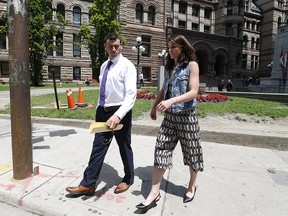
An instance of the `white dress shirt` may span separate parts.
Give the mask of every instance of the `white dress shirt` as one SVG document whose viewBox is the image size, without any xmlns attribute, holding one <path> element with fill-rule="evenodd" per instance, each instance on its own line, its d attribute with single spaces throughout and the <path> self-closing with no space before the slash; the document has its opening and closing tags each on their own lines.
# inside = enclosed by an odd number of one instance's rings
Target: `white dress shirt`
<svg viewBox="0 0 288 216">
<path fill-rule="evenodd" d="M 105 90 L 105 102 L 104 107 L 117 106 L 121 106 L 115 113 L 121 120 L 132 108 L 135 102 L 136 98 L 137 91 L 136 74 L 136 69 L 133 63 L 125 57 L 120 53 L 118 56 L 111 60 L 113 63 L 110 68 L 108 72 Z M 99 80 L 101 85 L 103 74 L 109 59 L 101 65 L 100 72 Z M 97 108 L 99 105 L 99 98 L 98 100 Z"/>
</svg>

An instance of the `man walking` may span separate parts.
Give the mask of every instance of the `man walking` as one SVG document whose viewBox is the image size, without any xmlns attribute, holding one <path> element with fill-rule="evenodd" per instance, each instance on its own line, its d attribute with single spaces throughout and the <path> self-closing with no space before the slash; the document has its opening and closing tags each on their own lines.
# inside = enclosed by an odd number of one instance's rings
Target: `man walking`
<svg viewBox="0 0 288 216">
<path fill-rule="evenodd" d="M 121 37 L 116 34 L 110 34 L 105 37 L 104 42 L 105 49 L 108 55 L 108 60 L 103 63 L 100 70 L 100 93 L 96 111 L 96 122 L 106 122 L 111 130 L 111 132 L 100 133 L 96 133 L 94 138 L 92 150 L 87 168 L 85 169 L 82 180 L 78 187 L 67 187 L 66 191 L 74 195 L 94 195 L 96 188 L 96 182 L 98 179 L 104 160 L 104 159 L 114 135 L 118 145 L 120 154 L 123 163 L 125 176 L 115 189 L 114 193 L 120 193 L 126 191 L 134 182 L 134 173 L 133 152 L 131 146 L 132 109 L 133 106 L 136 99 L 137 88 L 136 87 L 136 70 L 134 64 L 121 54 L 122 46 Z M 123 124 L 122 130 L 112 131 L 119 123 Z"/>
</svg>

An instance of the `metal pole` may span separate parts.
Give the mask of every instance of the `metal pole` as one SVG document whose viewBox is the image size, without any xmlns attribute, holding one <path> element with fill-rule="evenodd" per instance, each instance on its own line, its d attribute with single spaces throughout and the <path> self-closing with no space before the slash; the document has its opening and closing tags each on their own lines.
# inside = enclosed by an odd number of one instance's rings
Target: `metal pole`
<svg viewBox="0 0 288 216">
<path fill-rule="evenodd" d="M 10 93 L 11 115 L 11 131 L 12 147 L 13 169 L 13 178 L 19 180 L 30 177 L 33 171 L 32 150 L 32 136 L 30 98 L 30 85 L 29 62 L 29 49 L 28 26 L 28 1 L 14 0 L 8 0 L 7 4 L 8 6 L 9 42 L 9 73 Z"/>
<path fill-rule="evenodd" d="M 57 90 L 56 84 L 55 73 L 54 68 L 52 68 L 53 83 L 54 88 L 55 98 L 56 102 L 57 110 L 59 110 L 59 104 Z"/>
<path fill-rule="evenodd" d="M 138 41 L 137 48 L 137 89 L 140 89 L 141 88 L 139 78 L 139 69 L 140 55 L 140 49 L 139 51 L 140 47 L 140 43 Z"/>
</svg>

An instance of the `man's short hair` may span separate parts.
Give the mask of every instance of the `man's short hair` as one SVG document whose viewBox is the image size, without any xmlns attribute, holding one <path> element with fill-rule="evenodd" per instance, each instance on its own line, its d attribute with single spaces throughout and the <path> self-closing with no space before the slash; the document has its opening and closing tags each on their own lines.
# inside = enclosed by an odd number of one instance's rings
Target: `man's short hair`
<svg viewBox="0 0 288 216">
<path fill-rule="evenodd" d="M 115 33 L 111 33 L 107 35 L 104 39 L 104 42 L 105 44 L 108 39 L 111 40 L 115 40 L 119 39 L 121 45 L 122 43 L 121 36 Z"/>
</svg>

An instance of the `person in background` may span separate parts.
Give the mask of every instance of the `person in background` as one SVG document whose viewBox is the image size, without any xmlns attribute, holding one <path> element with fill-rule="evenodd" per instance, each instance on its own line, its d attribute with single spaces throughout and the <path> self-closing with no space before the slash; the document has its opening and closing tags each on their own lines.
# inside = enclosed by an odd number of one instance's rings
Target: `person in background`
<svg viewBox="0 0 288 216">
<path fill-rule="evenodd" d="M 164 118 L 161 124 L 160 130 L 156 140 L 154 156 L 154 163 L 152 185 L 150 192 L 146 200 L 136 206 L 136 208 L 146 211 L 156 206 L 156 202 L 160 200 L 160 187 L 161 181 L 166 170 L 172 168 L 172 158 L 173 152 L 179 140 L 181 145 L 183 156 L 183 163 L 189 167 L 190 178 L 187 190 L 183 196 L 183 203 L 191 202 L 194 198 L 197 188 L 196 180 L 198 171 L 203 171 L 203 163 L 202 148 L 200 144 L 200 129 L 196 112 L 196 99 L 199 87 L 199 68 L 196 59 L 195 51 L 184 36 L 180 35 L 172 35 L 168 40 L 168 51 L 164 83 L 159 93 L 151 110 L 150 115 L 151 119 L 156 120 L 157 116 L 156 111 L 164 112 Z"/>
<path fill-rule="evenodd" d="M 227 91 L 232 91 L 233 85 L 232 81 L 229 79 L 227 82 L 226 87 Z"/>
<path fill-rule="evenodd" d="M 223 90 L 225 86 L 224 81 L 222 78 L 218 83 L 218 91 L 223 91 Z"/>
<path fill-rule="evenodd" d="M 83 178 L 79 185 L 75 187 L 67 187 L 66 191 L 73 195 L 94 195 L 96 188 L 96 182 L 98 179 L 104 160 L 104 159 L 114 135 L 119 148 L 120 155 L 124 166 L 124 176 L 113 192 L 117 194 L 126 191 L 134 182 L 134 171 L 133 152 L 131 146 L 132 109 L 136 99 L 137 88 L 136 87 L 136 70 L 134 64 L 121 54 L 122 46 L 121 37 L 116 34 L 110 34 L 105 37 L 104 42 L 105 49 L 108 55 L 108 60 L 103 63 L 100 70 L 100 74 L 99 78 L 100 82 L 100 92 L 96 112 L 96 122 L 106 122 L 111 132 L 100 133 L 96 133 L 94 138 L 92 150 L 89 162 L 84 172 Z M 119 123 L 123 124 L 122 129 L 113 131 Z"/>
<path fill-rule="evenodd" d="M 143 74 L 141 71 L 139 75 L 140 85 L 144 87 L 144 79 Z"/>
</svg>

